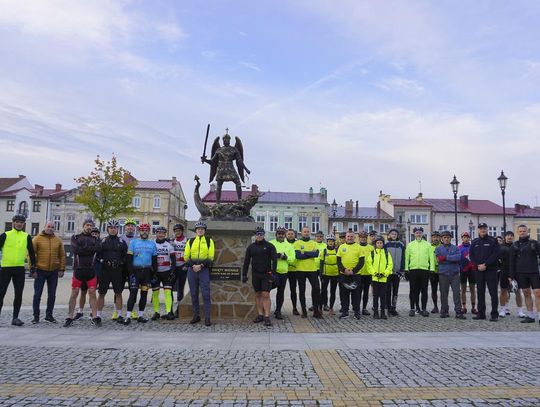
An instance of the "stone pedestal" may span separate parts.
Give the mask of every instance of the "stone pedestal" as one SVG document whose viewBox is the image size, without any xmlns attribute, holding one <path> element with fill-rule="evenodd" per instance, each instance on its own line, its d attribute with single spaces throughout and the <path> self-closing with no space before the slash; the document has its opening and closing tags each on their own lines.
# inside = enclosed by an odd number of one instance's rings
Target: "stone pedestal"
<svg viewBox="0 0 540 407">
<path fill-rule="evenodd" d="M 246 247 L 251 243 L 255 228 L 257 224 L 253 222 L 209 221 L 206 235 L 214 240 L 215 246 L 215 254 L 214 267 L 238 267 L 242 269 Z M 211 317 L 215 319 L 227 319 L 246 320 L 254 318 L 257 314 L 254 300 L 255 296 L 250 280 L 245 284 L 238 280 L 224 281 L 211 280 Z M 180 306 L 180 316 L 185 317 L 192 317 L 191 294 L 187 293 Z M 201 317 L 203 313 L 203 300 L 200 296 Z M 193 230 L 195 222 L 189 222 L 188 229 Z"/>
</svg>

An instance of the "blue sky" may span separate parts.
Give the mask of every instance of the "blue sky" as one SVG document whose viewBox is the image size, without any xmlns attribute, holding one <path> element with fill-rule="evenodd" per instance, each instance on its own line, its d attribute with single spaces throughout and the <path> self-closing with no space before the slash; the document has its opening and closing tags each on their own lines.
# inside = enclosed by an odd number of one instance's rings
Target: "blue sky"
<svg viewBox="0 0 540 407">
<path fill-rule="evenodd" d="M 425 197 L 452 197 L 449 182 L 455 173 L 461 182 L 460 193 L 499 201 L 500 195 L 496 179 L 502 168 L 509 177 L 508 203 L 537 204 L 540 188 L 536 178 L 540 148 L 540 27 L 540 5 L 533 1 L 437 1 L 236 1 L 27 1 L 0 0 L 0 137 L 0 167 L 2 176 L 26 174 L 33 183 L 75 185 L 72 178 L 89 173 L 96 153 L 108 158 L 112 152 L 139 180 L 178 177 L 191 204 L 194 174 L 206 180 L 209 169 L 200 163 L 206 123 L 211 123 L 211 137 L 222 135 L 226 127 L 243 141 L 247 166 L 253 171 L 250 180 L 263 190 L 300 191 L 327 186 L 330 200 L 359 200 L 362 205 L 374 205 L 380 189 L 395 197 L 416 196 L 420 180 Z"/>
</svg>

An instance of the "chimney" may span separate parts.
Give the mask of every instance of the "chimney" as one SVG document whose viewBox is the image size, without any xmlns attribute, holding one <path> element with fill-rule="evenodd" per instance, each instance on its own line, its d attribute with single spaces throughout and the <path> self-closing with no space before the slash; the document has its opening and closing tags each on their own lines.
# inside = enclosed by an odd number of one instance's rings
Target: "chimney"
<svg viewBox="0 0 540 407">
<path fill-rule="evenodd" d="M 420 191 L 415 199 L 418 201 L 423 201 L 423 195 Z"/>
<path fill-rule="evenodd" d="M 529 209 L 530 207 L 531 206 L 527 205 L 516 203 L 515 206 L 515 211 L 518 212 L 522 212 L 526 209 Z"/>
<path fill-rule="evenodd" d="M 18 175 L 19 179 L 22 179 L 27 177 L 24 175 L 19 175 L 21 174 Z"/>
<path fill-rule="evenodd" d="M 176 176 L 173 176 L 172 179 L 172 184 L 175 185 L 177 184 L 177 180 Z"/>
<path fill-rule="evenodd" d="M 58 183 L 56 183 L 55 186 L 55 192 L 60 192 L 62 189 L 62 184 Z"/>
<path fill-rule="evenodd" d="M 359 209 L 359 203 L 357 199 L 356 202 L 356 209 L 355 207 L 356 211 L 356 215 L 358 215 Z"/>
<path fill-rule="evenodd" d="M 470 206 L 468 204 L 468 195 L 463 195 L 459 197 L 459 201 L 462 206 L 466 207 Z"/>
<path fill-rule="evenodd" d="M 353 200 L 351 199 L 345 202 L 345 210 L 346 214 L 352 214 L 353 210 Z"/>
<path fill-rule="evenodd" d="M 252 194 L 255 195 L 259 193 L 258 185 L 254 184 L 252 184 L 251 191 Z"/>
<path fill-rule="evenodd" d="M 327 196 L 327 191 L 325 187 L 321 187 L 320 189 L 320 193 L 323 198 L 326 198 Z"/>
<path fill-rule="evenodd" d="M 309 191 L 310 196 L 313 195 L 313 187 L 311 187 L 310 186 Z"/>
<path fill-rule="evenodd" d="M 216 185 L 215 183 L 211 183 L 210 186 L 210 192 L 216 192 Z"/>
</svg>

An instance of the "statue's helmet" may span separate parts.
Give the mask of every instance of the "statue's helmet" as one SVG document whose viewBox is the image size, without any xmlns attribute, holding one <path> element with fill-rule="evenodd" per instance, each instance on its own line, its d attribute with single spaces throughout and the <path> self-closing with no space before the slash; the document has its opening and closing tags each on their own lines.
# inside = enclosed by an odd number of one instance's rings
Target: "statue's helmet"
<svg viewBox="0 0 540 407">
<path fill-rule="evenodd" d="M 231 137 L 228 133 L 224 135 L 223 135 L 222 139 L 223 137 L 223 141 L 224 140 L 228 139 L 230 142 Z"/>
</svg>

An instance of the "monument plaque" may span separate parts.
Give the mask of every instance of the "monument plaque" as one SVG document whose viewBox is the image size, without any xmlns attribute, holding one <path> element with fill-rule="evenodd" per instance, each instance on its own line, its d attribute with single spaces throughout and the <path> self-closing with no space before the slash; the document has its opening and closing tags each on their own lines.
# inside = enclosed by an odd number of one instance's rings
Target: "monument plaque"
<svg viewBox="0 0 540 407">
<path fill-rule="evenodd" d="M 210 271 L 210 279 L 213 281 L 241 281 L 241 267 L 222 267 L 218 266 L 216 267 L 212 267 Z"/>
</svg>

